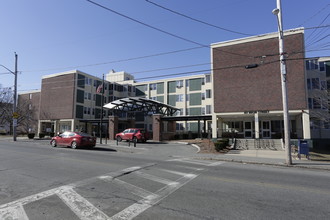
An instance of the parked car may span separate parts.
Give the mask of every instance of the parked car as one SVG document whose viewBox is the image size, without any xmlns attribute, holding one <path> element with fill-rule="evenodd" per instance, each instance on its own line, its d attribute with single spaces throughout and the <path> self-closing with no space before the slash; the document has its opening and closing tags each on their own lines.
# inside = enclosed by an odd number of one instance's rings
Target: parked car
<svg viewBox="0 0 330 220">
<path fill-rule="evenodd" d="M 145 142 L 148 140 L 148 136 L 144 129 L 134 128 L 129 128 L 120 133 L 117 133 L 115 137 L 117 141 L 128 140 L 136 141 Z"/>
<path fill-rule="evenodd" d="M 8 134 L 8 131 L 5 126 L 0 126 L 0 134 L 5 134 L 3 135 Z"/>
<path fill-rule="evenodd" d="M 52 138 L 50 142 L 51 146 L 55 147 L 58 146 L 69 146 L 74 149 L 75 149 L 78 147 L 94 147 L 96 144 L 96 137 L 94 137 L 88 134 L 81 132 L 65 132 L 61 134 Z"/>
</svg>

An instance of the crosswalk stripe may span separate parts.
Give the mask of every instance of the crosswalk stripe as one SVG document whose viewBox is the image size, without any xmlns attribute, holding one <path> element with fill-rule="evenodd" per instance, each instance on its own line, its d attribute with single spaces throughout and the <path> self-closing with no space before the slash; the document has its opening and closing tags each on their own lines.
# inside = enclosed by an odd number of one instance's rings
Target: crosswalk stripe
<svg viewBox="0 0 330 220">
<path fill-rule="evenodd" d="M 163 178 L 159 177 L 149 174 L 139 171 L 138 171 L 133 174 L 135 174 L 140 176 L 146 179 L 147 179 L 157 182 L 167 185 L 171 184 L 175 184 L 177 182 L 173 181 Z"/>
<path fill-rule="evenodd" d="M 64 186 L 66 187 L 61 187 L 56 193 L 63 202 L 82 220 L 86 220 L 93 219 L 98 220 L 109 219 L 109 218 L 105 213 L 98 209 L 94 206 L 88 201 L 77 193 L 70 187 Z"/>
<path fill-rule="evenodd" d="M 149 208 L 153 206 L 183 186 L 193 179 L 198 176 L 197 174 L 187 173 L 186 174 L 177 180 L 176 180 L 175 184 L 170 184 L 165 186 L 156 192 L 158 196 L 151 198 L 147 199 L 143 199 L 132 205 L 123 210 L 115 215 L 111 217 L 111 220 L 130 220 L 137 216 Z"/>
<path fill-rule="evenodd" d="M 0 210 L 0 219 L 3 220 L 9 219 L 12 220 L 29 220 L 29 219 L 24 209 L 22 204 L 21 203 L 14 206 L 5 208 L 5 209 Z"/>
<path fill-rule="evenodd" d="M 107 182 L 115 183 L 126 188 L 127 189 L 132 193 L 142 198 L 148 198 L 153 196 L 157 196 L 155 194 L 142 188 L 136 186 L 126 182 L 118 179 L 108 178 L 103 178 L 101 179 Z"/>
</svg>

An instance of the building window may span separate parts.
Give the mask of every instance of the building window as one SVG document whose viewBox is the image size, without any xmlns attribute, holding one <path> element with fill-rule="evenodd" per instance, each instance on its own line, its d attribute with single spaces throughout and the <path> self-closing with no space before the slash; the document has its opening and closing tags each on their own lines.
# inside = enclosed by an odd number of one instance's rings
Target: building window
<svg viewBox="0 0 330 220">
<path fill-rule="evenodd" d="M 312 89 L 320 89 L 320 82 L 319 78 L 312 78 L 312 82 L 311 80 L 312 84 Z"/>
<path fill-rule="evenodd" d="M 184 129 L 183 123 L 176 123 L 176 130 L 179 131 L 183 131 Z"/>
<path fill-rule="evenodd" d="M 180 95 L 176 95 L 176 102 L 183 102 L 183 94 L 178 94 Z"/>
<path fill-rule="evenodd" d="M 211 114 L 212 112 L 211 113 L 212 109 L 212 106 L 210 105 L 206 105 L 206 114 Z"/>
<path fill-rule="evenodd" d="M 318 70 L 319 68 L 318 61 L 316 60 L 306 60 L 306 69 L 309 70 Z"/>
<path fill-rule="evenodd" d="M 311 79 L 308 78 L 307 81 L 307 89 L 310 90 L 311 90 Z"/>
<path fill-rule="evenodd" d="M 319 65 L 319 70 L 321 71 L 325 71 L 325 62 L 320 62 Z"/>
<path fill-rule="evenodd" d="M 308 98 L 308 103 L 309 109 L 313 109 L 313 99 L 312 98 Z"/>
<path fill-rule="evenodd" d="M 211 81 L 211 75 L 205 75 L 205 81 L 206 83 L 210 83 Z"/>
<path fill-rule="evenodd" d="M 211 89 L 207 89 L 206 92 L 206 98 L 211 98 Z"/>
<path fill-rule="evenodd" d="M 86 92 L 84 92 L 84 99 L 88 99 L 88 93 Z"/>
<path fill-rule="evenodd" d="M 88 94 L 88 100 L 91 100 L 91 95 L 93 94 L 89 93 Z"/>
<path fill-rule="evenodd" d="M 205 100 L 206 94 L 207 93 L 201 93 L 201 99 L 204 100 Z"/>
<path fill-rule="evenodd" d="M 84 107 L 84 114 L 87 114 L 87 107 Z"/>
<path fill-rule="evenodd" d="M 157 99 L 157 97 L 155 96 L 151 97 L 150 98 L 150 99 L 156 101 Z"/>
<path fill-rule="evenodd" d="M 190 99 L 189 100 L 190 95 L 188 94 L 186 94 L 186 101 L 187 103 Z"/>
<path fill-rule="evenodd" d="M 157 84 L 155 83 L 151 84 L 150 84 L 149 88 L 151 89 L 149 90 L 157 90 Z"/>
<path fill-rule="evenodd" d="M 321 107 L 321 99 L 319 98 L 313 98 L 313 109 L 320 109 Z"/>
<path fill-rule="evenodd" d="M 189 80 L 187 78 L 186 83 L 186 87 L 189 87 Z"/>
<path fill-rule="evenodd" d="M 326 90 L 327 88 L 327 82 L 325 81 L 321 81 L 321 90 Z"/>
<path fill-rule="evenodd" d="M 176 87 L 178 88 L 182 88 L 183 86 L 183 80 L 179 80 L 177 81 L 176 82 Z"/>
<path fill-rule="evenodd" d="M 206 113 L 206 108 L 204 107 L 202 107 L 201 110 L 202 115 L 205 115 Z"/>
</svg>

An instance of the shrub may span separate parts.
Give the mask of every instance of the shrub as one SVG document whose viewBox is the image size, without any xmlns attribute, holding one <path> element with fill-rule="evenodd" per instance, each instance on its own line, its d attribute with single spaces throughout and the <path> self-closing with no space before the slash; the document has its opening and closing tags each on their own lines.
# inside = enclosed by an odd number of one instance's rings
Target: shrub
<svg viewBox="0 0 330 220">
<path fill-rule="evenodd" d="M 39 133 L 39 138 L 44 138 L 45 136 L 45 134 L 43 133 Z"/>
<path fill-rule="evenodd" d="M 35 137 L 35 133 L 28 133 L 28 137 L 29 139 L 33 139 Z"/>
<path fill-rule="evenodd" d="M 219 152 L 220 151 L 226 148 L 229 144 L 229 139 L 222 139 L 224 140 L 220 140 L 214 143 L 215 149 L 215 150 Z"/>
</svg>

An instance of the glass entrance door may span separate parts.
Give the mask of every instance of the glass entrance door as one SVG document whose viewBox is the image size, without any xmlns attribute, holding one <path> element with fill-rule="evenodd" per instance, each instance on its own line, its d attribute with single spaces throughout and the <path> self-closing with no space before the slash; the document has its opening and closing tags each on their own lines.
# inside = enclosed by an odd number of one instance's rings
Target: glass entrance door
<svg viewBox="0 0 330 220">
<path fill-rule="evenodd" d="M 271 122 L 269 121 L 262 121 L 262 138 L 267 138 L 265 139 L 270 138 L 271 138 Z"/>
<path fill-rule="evenodd" d="M 244 123 L 244 137 L 247 138 L 252 138 L 253 133 L 252 126 L 252 122 L 248 121 L 247 121 L 245 122 Z"/>
</svg>

